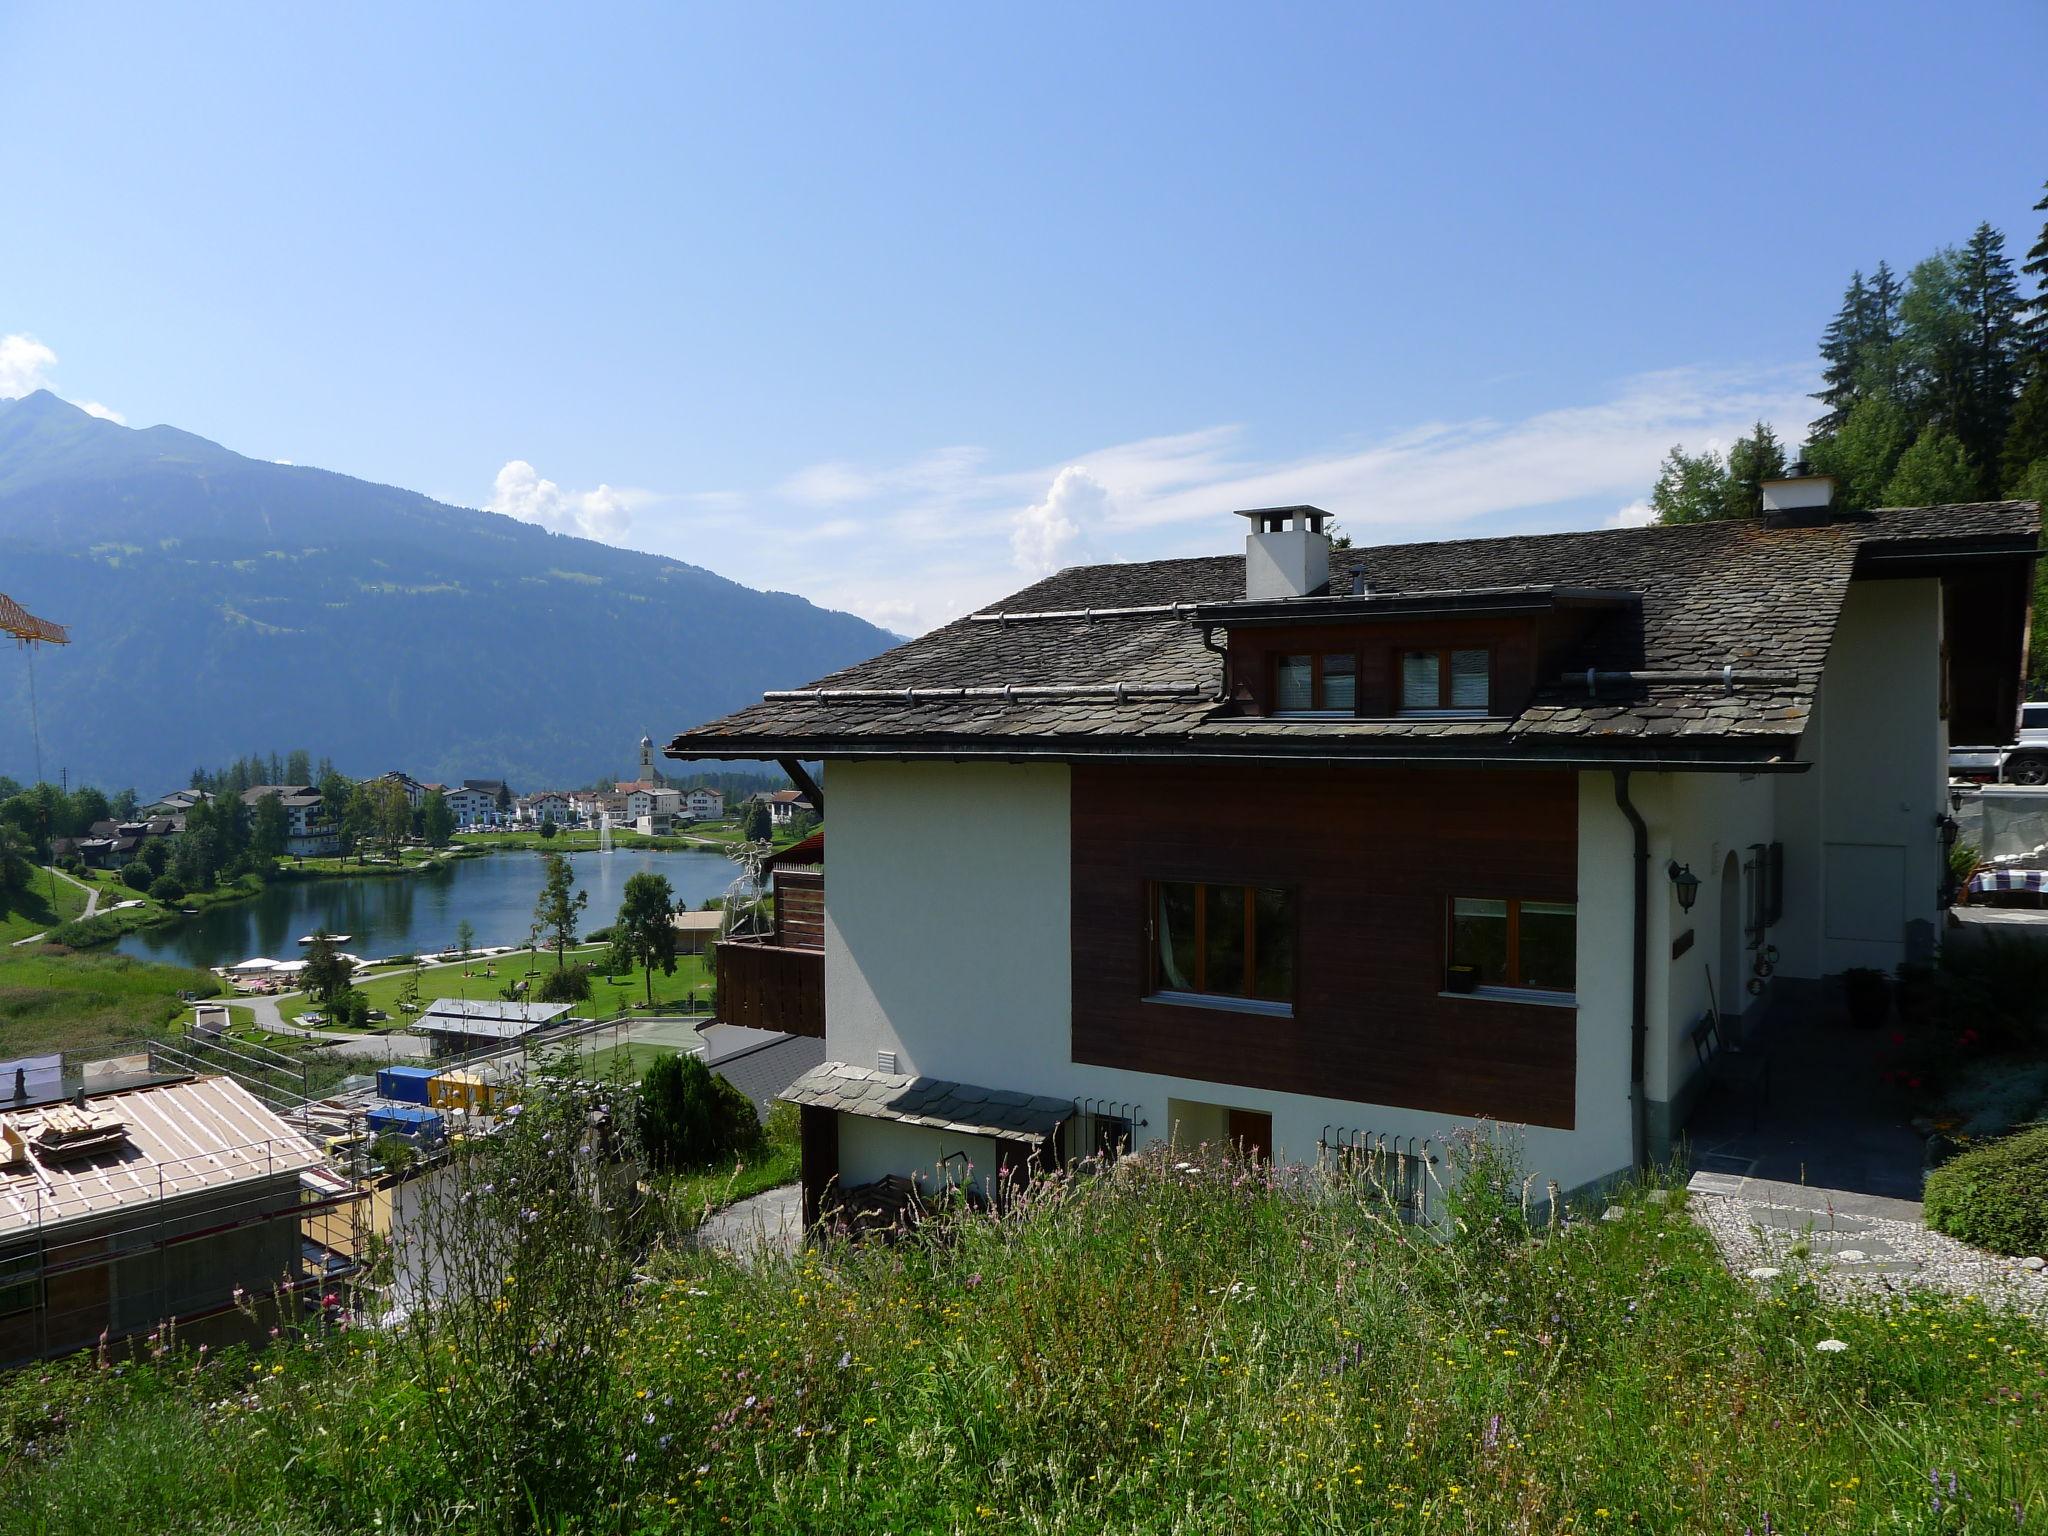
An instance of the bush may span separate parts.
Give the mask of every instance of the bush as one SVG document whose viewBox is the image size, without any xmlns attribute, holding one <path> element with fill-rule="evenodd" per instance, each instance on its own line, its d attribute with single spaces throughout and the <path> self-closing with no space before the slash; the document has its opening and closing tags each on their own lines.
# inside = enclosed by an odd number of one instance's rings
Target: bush
<svg viewBox="0 0 2048 1536">
<path fill-rule="evenodd" d="M 558 828 L 552 819 L 542 820 L 538 830 L 539 837 L 543 840 L 553 839 L 557 834 Z"/>
<path fill-rule="evenodd" d="M 585 1001 L 591 996 L 591 978 L 589 969 L 581 964 L 561 968 L 544 974 L 537 988 L 537 997 L 541 1002 L 558 1003 Z"/>
<path fill-rule="evenodd" d="M 186 896 L 186 886 L 173 875 L 163 875 L 154 880 L 148 888 L 148 895 L 155 900 L 167 903 L 180 901 Z"/>
<path fill-rule="evenodd" d="M 125 866 L 120 873 L 121 880 L 128 888 L 140 892 L 146 892 L 154 880 L 147 865 L 138 860 Z"/>
<path fill-rule="evenodd" d="M 109 943 L 120 937 L 127 927 L 118 916 L 105 913 L 61 924 L 48 933 L 49 942 L 74 949 L 88 948 Z"/>
<path fill-rule="evenodd" d="M 2013 1256 L 2048 1252 L 2048 1125 L 2038 1125 L 1963 1153 L 1927 1176 L 1923 1212 L 1929 1226 L 1954 1238 Z"/>
<path fill-rule="evenodd" d="M 639 1126 L 641 1145 L 651 1166 L 664 1171 L 703 1167 L 751 1150 L 760 1144 L 761 1128 L 751 1101 L 722 1077 L 715 1076 L 698 1056 L 677 1054 L 657 1061 L 644 1075 L 640 1087 Z"/>
</svg>

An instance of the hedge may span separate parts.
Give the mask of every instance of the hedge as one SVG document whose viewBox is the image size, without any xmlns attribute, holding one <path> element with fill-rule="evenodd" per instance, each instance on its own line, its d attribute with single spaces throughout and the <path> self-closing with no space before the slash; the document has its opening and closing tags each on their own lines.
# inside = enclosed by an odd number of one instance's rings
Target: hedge
<svg viewBox="0 0 2048 1536">
<path fill-rule="evenodd" d="M 2048 1254 L 2048 1124 L 2040 1124 L 1968 1150 L 1928 1175 L 1922 1204 L 1927 1225 L 1950 1236 L 1996 1252 L 2014 1255 Z"/>
</svg>

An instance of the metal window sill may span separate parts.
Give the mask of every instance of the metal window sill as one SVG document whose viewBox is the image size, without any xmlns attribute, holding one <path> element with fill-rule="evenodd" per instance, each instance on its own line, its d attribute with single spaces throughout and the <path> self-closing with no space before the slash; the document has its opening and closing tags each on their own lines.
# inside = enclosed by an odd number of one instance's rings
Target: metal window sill
<svg viewBox="0 0 2048 1536">
<path fill-rule="evenodd" d="M 1578 1006 L 1576 995 L 1535 989 L 1497 986 L 1481 986 L 1465 992 L 1440 990 L 1438 996 L 1445 999 L 1490 1001 L 1573 1009 Z"/>
<path fill-rule="evenodd" d="M 1174 991 L 1158 991 L 1141 998 L 1145 1002 L 1249 1014 L 1258 1016 L 1292 1018 L 1294 1011 L 1293 1004 L 1268 1000 Z"/>
</svg>

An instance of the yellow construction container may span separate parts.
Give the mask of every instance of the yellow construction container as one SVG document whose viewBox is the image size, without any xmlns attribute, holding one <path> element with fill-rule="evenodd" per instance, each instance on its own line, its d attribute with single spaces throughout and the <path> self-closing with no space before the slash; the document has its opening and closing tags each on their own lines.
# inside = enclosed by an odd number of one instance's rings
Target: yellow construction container
<svg viewBox="0 0 2048 1536">
<path fill-rule="evenodd" d="M 447 1109 L 459 1109 L 472 1112 L 487 1112 L 495 1108 L 497 1091 L 495 1085 L 473 1073 L 457 1070 L 436 1075 L 429 1083 L 429 1101 L 432 1106 Z"/>
</svg>

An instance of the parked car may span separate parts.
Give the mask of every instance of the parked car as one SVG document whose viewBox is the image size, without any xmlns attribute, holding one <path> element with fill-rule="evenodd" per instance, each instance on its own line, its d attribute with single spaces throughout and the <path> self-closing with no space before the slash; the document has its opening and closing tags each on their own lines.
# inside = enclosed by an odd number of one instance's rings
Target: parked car
<svg viewBox="0 0 2048 1536">
<path fill-rule="evenodd" d="M 2010 747 L 1954 746 L 1950 748 L 1950 776 L 2032 786 L 2048 785 L 2048 702 L 2023 704 L 2017 741 Z"/>
</svg>

